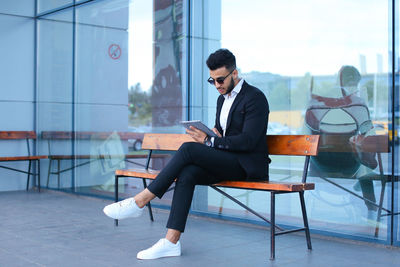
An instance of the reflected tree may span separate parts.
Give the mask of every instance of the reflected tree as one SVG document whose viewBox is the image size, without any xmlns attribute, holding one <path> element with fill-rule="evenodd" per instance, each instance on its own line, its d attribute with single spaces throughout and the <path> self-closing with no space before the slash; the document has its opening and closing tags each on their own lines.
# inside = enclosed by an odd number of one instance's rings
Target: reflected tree
<svg viewBox="0 0 400 267">
<path fill-rule="evenodd" d="M 143 90 L 141 87 L 140 83 L 138 83 L 128 89 L 128 97 L 129 119 L 129 125 L 132 126 L 148 125 L 151 124 L 152 113 L 151 98 L 151 93 Z"/>
</svg>

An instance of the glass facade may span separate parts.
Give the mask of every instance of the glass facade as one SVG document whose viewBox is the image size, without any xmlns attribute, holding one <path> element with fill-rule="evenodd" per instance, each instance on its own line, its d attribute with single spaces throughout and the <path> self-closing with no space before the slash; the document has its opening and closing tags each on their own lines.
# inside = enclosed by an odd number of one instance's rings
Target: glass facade
<svg viewBox="0 0 400 267">
<path fill-rule="evenodd" d="M 212 128 L 215 118 L 217 90 L 206 82 L 209 75 L 205 62 L 210 53 L 221 47 L 230 49 L 236 56 L 240 76 L 263 91 L 269 100 L 270 111 L 268 134 L 320 134 L 321 138 L 319 156 L 312 158 L 308 181 L 316 184 L 316 190 L 305 193 L 310 225 L 314 232 L 395 245 L 400 245 L 399 217 L 391 214 L 398 211 L 399 80 L 398 1 L 302 1 L 227 1 L 148 0 L 28 1 L 8 1 L 0 3 L 0 33 L 7 41 L 0 44 L 4 51 L 12 51 L 13 43 L 22 46 L 16 60 L 26 63 L 22 69 L 12 68 L 14 60 L 8 56 L 0 65 L 6 86 L 17 83 L 24 96 L 15 90 L 1 93 L 2 109 L 13 104 L 16 115 L 33 110 L 31 121 L 18 115 L 16 121 L 23 122 L 24 128 L 36 130 L 40 138 L 36 143 L 36 154 L 52 155 L 52 160 L 42 161 L 42 185 L 54 189 L 111 198 L 114 190 L 114 170 L 143 166 L 146 152 L 141 150 L 141 141 L 145 132 L 170 133 L 184 133 L 178 121 L 197 118 Z M 217 217 L 261 223 L 258 219 L 208 187 L 197 186 L 191 212 Z M 303 161 L 295 158 L 271 158 L 270 179 L 282 181 L 300 181 Z M 277 198 L 277 222 L 289 226 L 302 225 L 297 198 L 285 195 Z M 269 217 L 269 201 L 266 193 L 242 190 L 226 189 L 259 213 Z M 119 189 L 123 196 L 131 195 L 143 189 L 142 181 L 126 179 Z M 152 168 L 161 169 L 168 160 L 168 154 L 152 161 Z M 156 205 L 168 207 L 171 196 L 169 192 L 163 200 L 155 200 Z M 2 125 L 11 130 L 14 124 L 8 118 L 0 118 Z M 25 79 L 12 79 L 18 71 Z M 8 190 L 10 185 L 0 184 L 0 190 Z"/>
<path fill-rule="evenodd" d="M 269 134 L 321 134 L 319 155 L 311 160 L 309 180 L 316 183 L 316 189 L 305 196 L 314 230 L 327 231 L 345 235 L 386 240 L 388 236 L 387 216 L 380 216 L 382 206 L 387 210 L 390 197 L 390 186 L 386 185 L 391 159 L 388 149 L 389 143 L 384 139 L 377 146 L 378 151 L 364 152 L 364 148 L 370 140 L 365 137 L 388 134 L 390 73 L 390 26 L 388 18 L 389 3 L 384 1 L 336 1 L 332 3 L 317 3 L 313 1 L 282 1 L 278 3 L 270 1 L 252 1 L 251 6 L 238 1 L 221 1 L 221 46 L 230 48 L 236 53 L 241 74 L 247 81 L 263 90 L 270 102 Z M 291 159 L 273 158 L 270 167 L 271 176 L 286 181 L 301 176 L 302 161 Z M 301 224 L 298 204 L 294 201 L 279 201 L 278 214 L 287 215 L 281 223 Z M 245 193 L 246 200 L 256 209 L 267 214 L 269 206 L 263 194 Z M 210 190 L 209 203 L 215 198 L 214 206 L 219 207 L 218 195 Z M 241 212 L 234 205 L 224 204 L 235 212 Z M 382 162 L 378 165 L 377 154 L 382 151 Z M 382 176 L 379 171 L 380 165 L 384 171 Z M 367 16 L 373 11 L 374 17 Z"/>
</svg>

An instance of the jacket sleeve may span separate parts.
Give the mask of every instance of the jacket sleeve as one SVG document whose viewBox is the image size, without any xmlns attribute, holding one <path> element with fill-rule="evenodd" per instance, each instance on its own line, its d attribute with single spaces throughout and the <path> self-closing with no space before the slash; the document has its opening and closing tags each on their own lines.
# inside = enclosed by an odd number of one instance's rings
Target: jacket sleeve
<svg viewBox="0 0 400 267">
<path fill-rule="evenodd" d="M 214 147 L 217 149 L 240 152 L 250 152 L 263 151 L 263 147 L 258 147 L 260 143 L 265 142 L 265 138 L 268 122 L 269 108 L 267 100 L 265 96 L 261 91 L 258 90 L 250 96 L 245 96 L 244 104 L 239 107 L 239 110 L 234 110 L 232 113 L 232 120 L 236 120 L 233 127 L 228 129 L 229 131 L 225 137 L 216 137 L 214 140 Z"/>
</svg>

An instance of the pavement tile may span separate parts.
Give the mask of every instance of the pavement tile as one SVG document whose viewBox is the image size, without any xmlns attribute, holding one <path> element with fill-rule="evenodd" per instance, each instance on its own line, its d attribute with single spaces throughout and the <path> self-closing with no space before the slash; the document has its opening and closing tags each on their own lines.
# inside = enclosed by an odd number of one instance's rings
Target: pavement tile
<svg viewBox="0 0 400 267">
<path fill-rule="evenodd" d="M 269 227 L 252 225 L 198 216 L 190 216 L 186 230 L 182 237 L 182 256 L 149 261 L 136 260 L 137 252 L 152 245 L 165 235 L 165 225 L 168 218 L 168 210 L 154 209 L 155 222 L 150 222 L 148 214 L 136 219 L 129 219 L 121 221 L 118 227 L 102 213 L 102 208 L 113 201 L 48 190 L 44 190 L 40 193 L 31 191 L 9 192 L 0 192 L 0 203 L 2 203 L 2 218 L 0 222 L 0 266 L 116 266 L 189 266 L 194 267 L 199 266 L 297 266 L 397 266 L 400 261 L 400 249 L 365 243 L 312 235 L 313 251 L 307 249 L 304 233 L 295 233 L 276 237 L 276 260 L 269 261 L 270 243 Z"/>
</svg>

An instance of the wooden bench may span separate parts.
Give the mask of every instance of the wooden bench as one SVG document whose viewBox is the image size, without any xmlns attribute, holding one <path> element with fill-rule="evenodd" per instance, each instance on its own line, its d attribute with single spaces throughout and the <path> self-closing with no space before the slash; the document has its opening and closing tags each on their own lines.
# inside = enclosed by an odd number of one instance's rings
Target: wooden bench
<svg viewBox="0 0 400 267">
<path fill-rule="evenodd" d="M 27 152 L 22 156 L 1 156 L 0 159 L 1 162 L 10 162 L 27 161 L 29 162 L 27 170 L 23 170 L 14 168 L 8 166 L 0 165 L 0 168 L 6 169 L 27 174 L 27 179 L 26 190 L 30 189 L 29 188 L 30 176 L 33 175 L 37 175 L 38 179 L 38 190 L 40 193 L 40 159 L 44 159 L 48 156 L 35 156 L 31 154 L 31 149 L 30 140 L 35 140 L 37 137 L 35 131 L 0 131 L 0 140 L 21 140 L 26 139 L 26 146 Z M 32 166 L 32 162 L 37 162 L 37 172 L 33 173 L 31 170 Z"/>
<path fill-rule="evenodd" d="M 67 131 L 43 131 L 41 134 L 41 138 L 47 141 L 49 156 L 48 154 L 49 162 L 46 186 L 48 187 L 51 174 L 57 175 L 57 181 L 58 189 L 60 186 L 60 175 L 75 168 L 86 165 L 98 160 L 106 160 L 114 158 L 122 158 L 127 162 L 141 166 L 145 166 L 132 160 L 146 158 L 146 154 L 134 154 L 112 155 L 98 154 L 94 155 L 86 154 L 73 155 L 57 154 L 53 154 L 53 146 L 52 141 L 85 140 L 89 141 L 92 140 L 105 140 L 111 136 L 114 132 L 101 132 L 79 131 L 75 132 Z M 125 141 L 132 139 L 137 140 L 142 140 L 145 133 L 123 132 L 116 132 L 118 135 L 120 140 Z M 61 161 L 65 160 L 83 160 L 83 162 L 74 162 L 71 167 L 61 169 Z M 57 170 L 52 171 L 53 162 L 57 162 Z M 161 158 L 165 158 L 167 155 L 155 155 L 155 157 Z"/>
<path fill-rule="evenodd" d="M 313 135 L 267 135 L 267 141 L 270 155 L 304 156 L 305 160 L 302 178 L 301 182 L 296 183 L 288 182 L 277 182 L 273 181 L 274 177 L 270 177 L 270 181 L 251 182 L 249 181 L 227 181 L 212 185 L 210 187 L 222 194 L 271 225 L 270 255 L 270 259 L 275 259 L 275 236 L 300 231 L 305 231 L 308 249 L 312 249 L 309 229 L 304 198 L 304 191 L 314 189 L 314 183 L 306 183 L 308 167 L 311 156 L 317 155 L 319 136 Z M 115 202 L 119 201 L 118 190 L 118 182 L 119 178 L 139 178 L 143 179 L 144 188 L 146 185 L 146 179 L 155 179 L 159 171 L 149 169 L 149 163 L 152 157 L 152 152 L 157 150 L 176 151 L 183 143 L 193 141 L 189 135 L 183 134 L 145 134 L 142 146 L 142 149 L 147 149 L 149 152 L 145 169 L 116 170 L 115 175 Z M 286 193 L 299 193 L 302 214 L 304 227 L 295 229 L 285 230 L 281 227 L 277 226 L 275 222 L 275 198 L 276 194 L 284 194 Z M 262 191 L 267 191 L 271 193 L 271 202 L 270 219 L 266 218 L 222 190 L 219 188 L 229 188 L 246 189 Z M 151 209 L 151 205 L 149 202 L 148 207 L 151 221 L 154 221 Z M 118 226 L 118 220 L 115 220 L 115 225 Z"/>
</svg>

